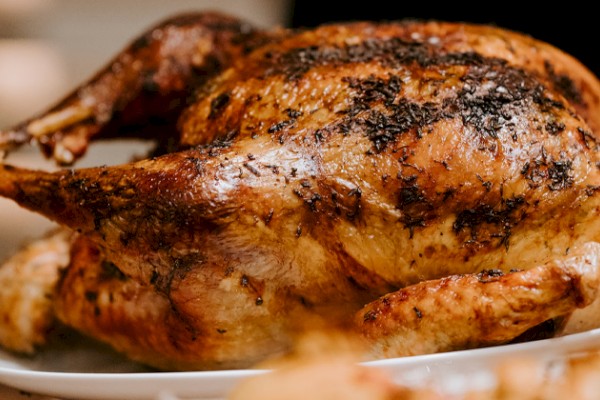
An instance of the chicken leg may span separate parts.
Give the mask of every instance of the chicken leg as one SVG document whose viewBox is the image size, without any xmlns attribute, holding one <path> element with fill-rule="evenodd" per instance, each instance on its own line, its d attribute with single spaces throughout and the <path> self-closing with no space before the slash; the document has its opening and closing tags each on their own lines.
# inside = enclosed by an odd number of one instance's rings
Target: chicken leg
<svg viewBox="0 0 600 400">
<path fill-rule="evenodd" d="M 494 345 L 505 343 L 547 320 L 558 317 L 568 315 L 578 308 L 584 308 L 596 300 L 600 285 L 600 243 L 589 243 L 560 260 L 553 260 L 535 268 L 505 275 L 498 271 L 484 271 L 478 274 L 446 277 L 439 280 L 422 282 L 385 296 L 363 308 L 355 318 L 358 329 L 371 345 L 371 357 L 376 359 L 421 354 L 426 354 Z"/>
<path fill-rule="evenodd" d="M 228 66 L 232 60 L 260 43 L 267 37 L 246 22 L 221 14 L 204 12 L 173 17 L 152 28 L 137 39 L 87 83 L 70 94 L 49 110 L 8 130 L 0 132 L 0 149 L 7 150 L 33 140 L 37 141 L 47 155 L 53 157 L 59 164 L 70 164 L 84 154 L 92 138 L 135 137 L 160 141 L 158 153 L 176 149 L 177 139 L 176 120 L 194 94 L 195 90 L 209 78 Z"/>
</svg>

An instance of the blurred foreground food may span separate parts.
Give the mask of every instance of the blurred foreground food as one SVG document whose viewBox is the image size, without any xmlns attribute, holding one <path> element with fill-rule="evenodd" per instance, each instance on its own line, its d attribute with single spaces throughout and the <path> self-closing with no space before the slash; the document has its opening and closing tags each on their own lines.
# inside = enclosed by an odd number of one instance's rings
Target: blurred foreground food
<svg viewBox="0 0 600 400">
<path fill-rule="evenodd" d="M 244 380 L 230 395 L 229 400 L 258 400 L 295 399 L 332 400 L 336 399 L 363 400 L 560 400 L 565 399 L 594 400 L 600 397 L 600 350 L 580 355 L 567 360 L 560 360 L 550 363 L 524 357 L 502 362 L 494 369 L 495 382 L 483 389 L 467 389 L 437 390 L 427 385 L 397 384 L 391 374 L 378 368 L 359 364 L 359 349 L 338 337 L 333 338 L 322 335 L 313 335 L 305 339 L 293 355 L 271 366 L 273 371 Z"/>
</svg>

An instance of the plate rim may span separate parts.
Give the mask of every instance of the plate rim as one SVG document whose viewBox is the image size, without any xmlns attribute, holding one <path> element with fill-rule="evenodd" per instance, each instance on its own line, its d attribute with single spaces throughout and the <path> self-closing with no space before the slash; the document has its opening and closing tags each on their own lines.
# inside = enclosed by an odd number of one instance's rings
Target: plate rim
<svg viewBox="0 0 600 400">
<path fill-rule="evenodd" d="M 234 370 L 131 372 L 63 372 L 23 369 L 0 366 L 0 382 L 7 386 L 17 389 L 39 394 L 62 397 L 75 397 L 79 399 L 122 399 L 123 397 L 141 399 L 157 399 L 159 395 L 184 396 L 190 394 L 198 399 L 223 398 L 240 380 L 271 371 L 267 368 L 255 368 Z M 569 353 L 585 352 L 595 348 L 600 348 L 600 328 L 558 337 L 534 341 L 439 353 L 366 361 L 358 364 L 385 370 L 393 375 L 411 370 L 429 373 L 436 370 L 472 362 L 472 367 L 477 368 L 487 364 L 488 369 L 503 359 L 537 353 L 546 350 L 541 360 L 548 361 L 564 357 Z M 87 386 L 88 392 L 82 392 L 81 385 Z M 143 381 L 146 385 L 138 385 Z M 190 389 L 196 390 L 193 394 Z"/>
</svg>

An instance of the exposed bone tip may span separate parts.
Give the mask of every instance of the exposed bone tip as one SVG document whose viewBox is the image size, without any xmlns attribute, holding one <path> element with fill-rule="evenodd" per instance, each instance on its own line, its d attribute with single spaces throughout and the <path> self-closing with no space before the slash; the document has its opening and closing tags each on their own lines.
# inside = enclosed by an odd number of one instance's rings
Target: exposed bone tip
<svg viewBox="0 0 600 400">
<path fill-rule="evenodd" d="M 47 114 L 37 119 L 33 120 L 26 125 L 25 131 L 33 137 L 37 138 L 65 128 L 90 117 L 93 115 L 93 108 L 88 107 L 77 104 Z"/>
<path fill-rule="evenodd" d="M 64 165 L 71 165 L 75 160 L 75 155 L 61 143 L 57 143 L 57 144 L 54 148 L 53 157 L 59 164 Z"/>
</svg>

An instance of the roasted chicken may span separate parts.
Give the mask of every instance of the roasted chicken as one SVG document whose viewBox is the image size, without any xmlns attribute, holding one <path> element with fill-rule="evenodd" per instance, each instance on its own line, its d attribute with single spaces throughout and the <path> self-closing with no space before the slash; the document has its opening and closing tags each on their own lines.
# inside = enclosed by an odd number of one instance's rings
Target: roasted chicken
<svg viewBox="0 0 600 400">
<path fill-rule="evenodd" d="M 0 166 L 0 194 L 67 227 L 70 256 L 60 281 L 47 283 L 53 301 L 44 303 L 59 321 L 110 344 L 136 360 L 164 369 L 211 369 L 244 367 L 286 350 L 307 329 L 335 329 L 358 335 L 371 347 L 371 357 L 390 357 L 498 344 L 513 341 L 540 324 L 555 334 L 575 309 L 584 307 L 596 300 L 600 275 L 599 253 L 600 160 L 595 132 L 600 131 L 600 83 L 582 64 L 560 50 L 521 34 L 487 26 L 437 22 L 354 22 L 301 30 L 260 30 L 234 18 L 211 12 L 168 19 L 136 40 L 95 77 L 50 110 L 0 134 L 0 141 L 6 151 L 32 141 L 63 165 L 74 163 L 94 139 L 126 137 L 154 138 L 157 147 L 148 158 L 116 166 L 46 172 L 5 165 Z M 17 280 L 0 290 L 26 296 Z"/>
</svg>

